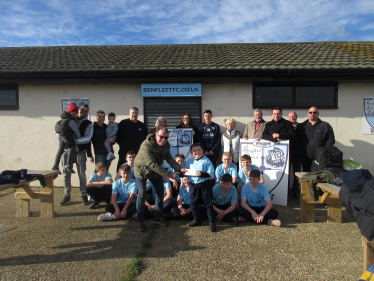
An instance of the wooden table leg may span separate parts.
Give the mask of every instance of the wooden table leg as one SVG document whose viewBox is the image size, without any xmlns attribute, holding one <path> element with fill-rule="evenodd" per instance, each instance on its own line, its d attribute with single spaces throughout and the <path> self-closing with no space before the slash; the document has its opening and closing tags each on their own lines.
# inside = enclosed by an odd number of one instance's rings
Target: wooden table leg
<svg viewBox="0 0 374 281">
<path fill-rule="evenodd" d="M 364 270 L 365 270 L 369 267 L 374 264 L 374 254 L 371 250 L 367 244 L 368 243 L 369 243 L 372 248 L 374 248 L 374 241 L 370 243 L 371 242 L 367 242 L 367 240 L 363 236 L 362 242 L 364 249 Z"/>
<path fill-rule="evenodd" d="M 22 199 L 16 198 L 16 216 L 20 218 L 23 217 L 30 217 L 30 199 Z M 23 188 L 19 188 L 18 190 L 17 188 L 17 192 L 24 192 Z"/>
<path fill-rule="evenodd" d="M 308 182 L 302 182 L 301 185 L 300 205 L 300 210 L 301 214 L 300 217 L 300 221 L 303 223 L 307 223 L 314 222 L 314 214 L 315 208 L 314 204 L 307 204 L 304 200 L 304 196 L 309 197 L 310 197 L 309 184 Z"/>
<path fill-rule="evenodd" d="M 340 201 L 339 202 L 337 198 L 337 202 L 333 204 L 328 204 L 327 207 L 327 222 L 330 223 L 341 223 L 342 221 L 342 205 Z"/>
<path fill-rule="evenodd" d="M 40 216 L 46 218 L 50 218 L 54 217 L 54 200 L 53 181 L 53 177 L 47 177 L 45 178 L 46 182 L 46 186 L 43 188 L 44 187 L 40 186 L 40 191 L 43 192 L 50 192 L 51 194 L 50 198 L 46 199 L 41 199 L 40 206 Z"/>
</svg>

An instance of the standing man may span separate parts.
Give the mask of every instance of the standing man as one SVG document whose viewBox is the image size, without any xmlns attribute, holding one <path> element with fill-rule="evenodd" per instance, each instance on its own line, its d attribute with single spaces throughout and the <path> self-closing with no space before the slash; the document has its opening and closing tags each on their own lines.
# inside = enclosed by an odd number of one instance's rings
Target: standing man
<svg viewBox="0 0 374 281">
<path fill-rule="evenodd" d="M 107 138 L 106 130 L 107 126 L 104 122 L 105 122 L 105 112 L 102 110 L 98 110 L 96 116 L 97 122 L 94 122 L 93 127 L 93 131 L 92 142 L 94 150 L 95 158 L 95 164 L 99 162 L 101 162 L 105 163 L 107 171 L 109 171 L 109 168 L 112 160 L 106 160 L 107 158 L 108 152 L 104 144 L 104 143 Z M 111 144 L 115 142 L 113 138 L 109 138 L 108 140 Z M 113 153 L 113 149 L 112 147 L 112 151 Z"/>
<path fill-rule="evenodd" d="M 144 223 L 145 215 L 145 207 L 146 187 L 147 179 L 149 179 L 153 186 L 156 192 L 155 201 L 154 222 L 165 226 L 169 224 L 163 217 L 164 180 L 164 177 L 176 179 L 180 176 L 176 173 L 171 172 L 161 166 L 165 159 L 175 171 L 185 173 L 186 169 L 181 167 L 172 157 L 170 151 L 170 144 L 168 143 L 169 131 L 164 127 L 156 127 L 155 134 L 151 134 L 147 136 L 146 140 L 142 143 L 138 153 L 135 159 L 134 168 L 138 191 L 138 195 L 136 204 L 137 212 L 137 227 L 140 232 L 147 230 Z"/>
<path fill-rule="evenodd" d="M 331 147 L 335 144 L 335 139 L 333 130 L 330 124 L 319 119 L 319 112 L 317 107 L 311 107 L 308 112 L 308 120 L 300 124 L 297 129 L 297 133 L 299 137 L 300 141 L 301 153 L 301 161 L 304 172 L 310 172 L 312 163 L 315 159 L 316 149 L 319 147 Z"/>
<path fill-rule="evenodd" d="M 301 159 L 299 154 L 300 152 L 300 148 L 298 147 L 294 147 L 296 148 L 292 151 L 292 155 L 290 152 L 290 162 L 289 181 L 289 185 L 291 188 L 293 195 L 294 198 L 298 198 L 299 190 L 299 185 L 298 180 L 295 174 L 295 172 L 301 172 Z M 298 122 L 297 124 L 297 119 L 298 117 L 296 112 L 292 111 L 288 114 L 288 119 L 292 124 L 295 130 L 296 130 L 299 124 Z M 296 141 L 296 145 L 299 145 L 299 141 Z M 296 133 L 296 138 L 298 137 Z"/>
<path fill-rule="evenodd" d="M 296 135 L 295 131 L 291 122 L 286 120 L 282 117 L 282 109 L 278 107 L 276 107 L 272 109 L 272 114 L 273 120 L 266 123 L 265 126 L 262 136 L 262 139 L 265 139 L 273 142 L 277 142 L 279 140 L 290 140 L 290 146 L 291 148 L 291 143 L 294 139 Z"/>
<path fill-rule="evenodd" d="M 76 141 L 78 146 L 77 150 L 74 157 L 77 168 L 79 179 L 80 185 L 80 189 L 82 200 L 82 205 L 88 205 L 89 203 L 87 198 L 86 187 L 86 171 L 87 151 L 91 149 L 91 140 L 93 133 L 93 127 L 92 122 L 88 120 L 87 116 L 89 111 L 89 108 L 87 104 L 81 104 L 79 110 L 77 120 L 77 125 L 81 135 L 80 139 Z M 65 168 L 63 172 L 64 190 L 65 195 L 63 199 L 60 203 L 61 206 L 68 205 L 71 201 L 71 173 L 65 171 Z M 67 161 L 67 152 L 64 152 L 62 159 L 62 163 L 64 166 Z"/>
<path fill-rule="evenodd" d="M 258 141 L 262 138 L 262 134 L 265 128 L 266 123 L 263 119 L 263 114 L 261 110 L 262 109 L 255 109 L 254 112 L 254 121 L 250 122 L 246 125 L 245 131 L 243 137 L 245 139 L 255 139 Z"/>
<path fill-rule="evenodd" d="M 220 128 L 218 124 L 212 122 L 212 110 L 205 110 L 203 115 L 205 122 L 200 125 L 198 129 L 199 133 L 198 134 L 198 141 L 201 145 L 203 149 L 204 154 L 212 163 L 215 169 L 218 155 L 220 151 L 221 137 Z"/>
<path fill-rule="evenodd" d="M 129 113 L 129 118 L 121 121 L 118 126 L 117 137 L 117 142 L 119 146 L 119 157 L 116 171 L 118 171 L 121 165 L 126 162 L 126 154 L 128 151 L 132 151 L 136 154 L 138 153 L 140 146 L 145 139 L 147 135 L 147 131 L 144 123 L 138 120 L 138 108 L 132 107 Z"/>
</svg>

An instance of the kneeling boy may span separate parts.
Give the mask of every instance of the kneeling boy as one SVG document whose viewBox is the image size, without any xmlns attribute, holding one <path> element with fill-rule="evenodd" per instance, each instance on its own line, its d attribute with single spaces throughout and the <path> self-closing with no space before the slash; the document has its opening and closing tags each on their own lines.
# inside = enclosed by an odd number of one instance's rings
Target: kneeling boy
<svg viewBox="0 0 374 281">
<path fill-rule="evenodd" d="M 186 164 L 186 169 L 192 169 L 196 170 L 195 176 L 189 176 L 188 179 L 190 182 L 190 204 L 193 216 L 193 221 L 188 224 L 189 227 L 201 226 L 202 224 L 199 214 L 199 203 L 200 199 L 203 199 L 206 208 L 210 226 L 210 232 L 216 232 L 216 226 L 214 218 L 214 213 L 212 201 L 213 201 L 213 194 L 211 180 L 214 179 L 214 167 L 211 161 L 205 156 L 202 148 L 199 143 L 193 143 L 190 148 L 193 158 L 189 159 Z"/>
<path fill-rule="evenodd" d="M 111 174 L 107 173 L 106 164 L 102 162 L 99 162 L 95 164 L 96 171 L 90 178 L 87 182 L 86 187 L 86 191 L 88 195 L 92 198 L 94 202 L 88 207 L 93 210 L 95 207 L 99 205 L 100 201 L 106 201 L 107 204 L 110 204 L 112 187 L 113 180 Z"/>
<path fill-rule="evenodd" d="M 252 222 L 256 222 L 260 224 L 267 224 L 277 226 L 281 226 L 281 221 L 276 219 L 278 216 L 278 211 L 272 208 L 273 206 L 269 193 L 267 189 L 263 184 L 259 183 L 261 175 L 259 170 L 255 169 L 250 172 L 250 176 L 249 180 L 250 182 L 244 185 L 241 194 L 241 206 L 238 210 L 238 214 L 246 220 Z"/>
<path fill-rule="evenodd" d="M 107 214 L 103 214 L 98 217 L 98 220 L 102 220 L 123 219 L 129 217 L 136 212 L 136 203 L 137 185 L 135 180 L 130 178 L 131 171 L 131 167 L 128 165 L 123 165 L 120 167 L 120 171 L 122 178 L 114 182 L 112 190 L 112 204 L 105 206 Z"/>
<path fill-rule="evenodd" d="M 214 207 L 214 214 L 217 220 L 220 221 L 222 220 L 228 222 L 232 222 L 236 225 L 238 222 L 236 206 L 237 208 L 237 189 L 233 186 L 232 177 L 230 174 L 224 174 L 221 179 L 221 183 L 216 184 L 213 188 L 214 202 L 213 209 Z"/>
</svg>

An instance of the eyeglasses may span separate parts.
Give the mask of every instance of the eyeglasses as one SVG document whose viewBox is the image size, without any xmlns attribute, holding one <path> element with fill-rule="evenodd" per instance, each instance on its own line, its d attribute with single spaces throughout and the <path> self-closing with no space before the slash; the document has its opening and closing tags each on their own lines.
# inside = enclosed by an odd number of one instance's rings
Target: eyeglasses
<svg viewBox="0 0 374 281">
<path fill-rule="evenodd" d="M 166 136 L 162 136 L 157 134 L 157 136 L 161 138 L 161 141 L 163 139 L 168 140 L 169 136 L 165 137 Z"/>
<path fill-rule="evenodd" d="M 136 157 L 134 156 L 127 156 L 126 158 L 134 159 Z"/>
<path fill-rule="evenodd" d="M 317 114 L 319 112 L 307 112 L 310 114 Z"/>
</svg>

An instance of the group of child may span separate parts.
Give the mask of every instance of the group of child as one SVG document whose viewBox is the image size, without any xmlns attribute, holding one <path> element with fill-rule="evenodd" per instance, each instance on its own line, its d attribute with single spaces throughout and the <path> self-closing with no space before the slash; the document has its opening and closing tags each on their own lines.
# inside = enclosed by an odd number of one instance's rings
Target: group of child
<svg viewBox="0 0 374 281">
<path fill-rule="evenodd" d="M 55 126 L 55 131 L 59 136 L 59 146 L 58 150 L 56 154 L 55 161 L 52 170 L 59 170 L 59 164 L 62 156 L 65 151 L 67 151 L 67 164 L 63 167 L 65 171 L 71 173 L 76 173 L 73 169 L 74 155 L 76 151 L 76 140 L 82 137 L 81 136 L 77 124 L 78 107 L 75 103 L 71 103 L 67 111 L 63 111 L 60 116 L 61 120 L 58 121 Z M 117 119 L 115 113 L 112 112 L 108 114 L 108 119 L 109 121 L 106 128 L 107 139 L 104 141 L 104 145 L 108 153 L 106 160 L 112 160 L 116 158 L 112 151 L 112 145 L 109 141 L 109 137 L 110 138 L 116 139 L 118 128 L 118 123 L 114 121 Z M 91 151 L 87 151 L 87 156 L 93 159 Z"/>
<path fill-rule="evenodd" d="M 169 220 L 193 220 L 187 225 L 193 227 L 202 225 L 202 220 L 208 217 L 211 232 L 216 231 L 216 221 L 224 221 L 236 224 L 246 221 L 277 226 L 281 226 L 281 222 L 277 219 L 278 213 L 273 207 L 272 200 L 264 184 L 264 179 L 258 167 L 251 164 L 251 158 L 248 154 L 241 157 L 242 167 L 238 174 L 236 165 L 232 163 L 232 157 L 230 153 L 223 153 L 222 162 L 215 170 L 212 162 L 203 154 L 203 150 L 199 142 L 191 145 L 190 152 L 193 157 L 186 162 L 183 154 L 177 154 L 174 160 L 194 174 L 187 176 L 182 176 L 175 180 L 164 178 L 164 194 L 163 203 L 165 218 Z M 135 153 L 130 151 L 126 156 L 127 162 L 120 167 L 111 191 L 111 204 L 106 205 L 107 214 L 101 214 L 97 219 L 103 221 L 117 219 L 121 219 L 132 216 L 136 217 L 136 199 L 137 189 L 134 174 L 134 165 Z M 87 183 L 87 194 L 98 194 L 91 191 L 93 182 L 108 185 L 108 177 L 102 163 L 97 163 L 95 172 Z M 152 184 L 148 181 L 146 190 L 150 193 L 146 201 L 146 217 L 153 217 L 154 205 L 156 193 Z M 91 195 L 94 201 L 89 208 L 95 208 L 99 203 L 100 199 Z M 102 195 L 101 200 L 107 201 L 108 191 L 106 196 Z M 168 171 L 174 171 L 170 166 Z"/>
</svg>

